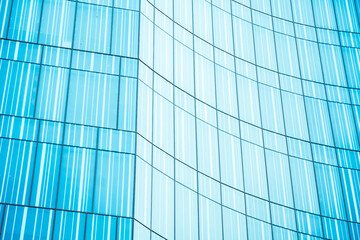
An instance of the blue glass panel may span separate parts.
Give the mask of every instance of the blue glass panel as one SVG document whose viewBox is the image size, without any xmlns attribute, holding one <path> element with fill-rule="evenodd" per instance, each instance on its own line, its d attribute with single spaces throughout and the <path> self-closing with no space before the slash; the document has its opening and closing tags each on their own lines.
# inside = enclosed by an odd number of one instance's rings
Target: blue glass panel
<svg viewBox="0 0 360 240">
<path fill-rule="evenodd" d="M 347 75 L 348 85 L 350 87 L 356 88 L 360 88 L 360 81 L 357 80 L 360 79 L 360 61 L 359 57 L 360 53 L 360 49 L 350 48 L 342 48 L 343 55 L 344 57 L 345 67 Z"/>
<path fill-rule="evenodd" d="M 290 231 L 290 230 L 277 227 L 274 226 L 272 230 L 273 231 L 273 235 L 275 239 L 290 239 L 294 240 L 299 238 L 297 238 L 297 233 L 293 231 Z"/>
<path fill-rule="evenodd" d="M 271 240 L 272 238 L 271 229 L 271 225 L 267 223 L 260 221 L 250 217 L 247 217 L 248 231 L 248 239 L 254 240 L 257 239 Z"/>
<path fill-rule="evenodd" d="M 120 75 L 124 76 L 133 77 L 137 77 L 138 71 L 138 60 L 133 59 L 129 58 L 121 58 L 121 64 Z M 143 78 L 142 80 L 144 80 Z"/>
<path fill-rule="evenodd" d="M 97 160 L 96 183 L 94 195 L 94 212 L 113 215 L 132 217 L 133 201 L 134 177 L 134 157 L 126 154 L 113 153 L 109 152 L 99 151 L 97 155 Z"/>
<path fill-rule="evenodd" d="M 132 78 L 122 77 L 120 79 L 120 84 L 118 117 L 118 128 L 121 129 L 125 130 L 134 131 L 135 129 L 136 117 L 136 112 L 137 84 L 137 80 Z"/>
<path fill-rule="evenodd" d="M 32 206 L 50 207 L 54 208 L 56 199 L 56 193 L 58 182 L 59 167 L 61 151 L 61 147 L 56 145 L 48 144 L 38 144 L 37 149 L 37 153 L 34 174 L 33 180 L 32 193 L 30 202 Z"/>
<path fill-rule="evenodd" d="M 11 140 L 0 138 L 0 201 L 4 203 L 20 204 L 24 205 L 28 203 L 28 197 L 29 199 L 31 181 L 33 170 L 33 165 L 35 150 L 35 143 L 15 140 Z"/>
<path fill-rule="evenodd" d="M 174 185 L 170 178 L 160 172 L 156 170 L 153 170 L 152 199 L 152 229 L 166 238 L 172 238 L 174 235 Z"/>
<path fill-rule="evenodd" d="M 99 215 L 88 214 L 87 217 L 86 234 L 85 239 L 115 239 L 116 231 L 116 222 L 118 220 L 114 217 Z"/>
<path fill-rule="evenodd" d="M 193 240 L 198 239 L 198 231 L 197 227 L 198 223 L 197 206 L 197 197 L 196 193 L 179 184 L 176 184 L 175 193 L 176 198 L 175 203 L 175 213 L 176 219 L 175 217 L 176 239 L 191 239 Z"/>
<path fill-rule="evenodd" d="M 38 82 L 39 66 L 32 64 L 23 63 L 4 60 L 0 60 L 0 75 L 3 76 L 2 81 L 0 81 L 0 92 L 2 96 L 0 98 L 1 100 L 0 113 L 7 114 L 22 116 L 33 116 L 36 94 L 36 90 Z"/>
<path fill-rule="evenodd" d="M 72 70 L 70 76 L 69 93 L 67 113 L 67 121 L 82 124 L 116 128 L 116 124 L 118 89 L 118 78 L 110 75 L 86 72 L 82 71 L 76 71 Z"/>
<path fill-rule="evenodd" d="M 8 38 L 12 39 L 33 42 L 37 42 L 38 38 L 38 34 L 40 21 L 40 15 L 42 4 L 42 0 L 26 1 L 18 0 L 14 0 L 13 3 L 10 21 L 9 26 Z"/>
<path fill-rule="evenodd" d="M 63 209 L 81 211 L 91 211 L 92 207 L 93 191 L 95 164 L 95 151 L 86 149 L 70 147 L 64 147 L 63 150 L 62 161 L 59 186 L 57 207 Z"/>
<path fill-rule="evenodd" d="M 115 0 L 114 2 L 114 6 L 116 7 L 129 9 L 134 10 L 139 10 L 140 0 Z"/>
<path fill-rule="evenodd" d="M 352 111 L 351 106 L 343 104 L 333 103 L 329 103 L 329 107 L 332 121 L 333 131 L 336 146 L 340 148 L 344 148 L 356 150 L 359 150 L 359 145 L 357 133 L 354 123 Z"/>
<path fill-rule="evenodd" d="M 346 214 L 345 209 L 342 188 L 339 173 L 337 168 L 324 165 L 320 164 L 316 164 L 315 168 L 318 181 L 318 185 L 319 197 L 322 215 L 332 217 L 339 219 L 346 219 Z"/>
<path fill-rule="evenodd" d="M 115 9 L 113 19 L 114 22 L 112 32 L 113 30 L 112 37 L 112 53 L 123 56 L 132 57 L 138 57 L 138 45 L 139 39 L 138 41 L 139 31 L 139 15 L 137 12 Z M 136 0 L 132 2 L 137 2 Z M 121 23 L 120 25 L 116 23 Z"/>
<path fill-rule="evenodd" d="M 218 204 L 206 198 L 200 196 L 199 199 L 199 233 L 200 239 L 207 239 L 212 238 L 217 239 L 221 239 L 222 237 L 221 206 Z"/>
<path fill-rule="evenodd" d="M 298 231 L 304 233 L 320 237 L 322 237 L 323 232 L 322 229 L 322 225 L 321 218 L 320 216 L 308 213 L 302 212 L 297 211 L 296 217 L 297 216 L 298 227 Z"/>
<path fill-rule="evenodd" d="M 345 198 L 345 204 L 347 211 L 348 220 L 353 221 L 359 222 L 360 220 L 359 208 L 360 196 L 360 190 L 358 186 L 360 181 L 360 172 L 356 170 L 345 169 L 341 169 L 341 177 L 342 179 Z"/>
<path fill-rule="evenodd" d="M 9 15 L 11 10 L 11 6 L 12 0 L 4 0 L 6 1 L 1 1 L 0 6 L 0 16 L 3 16 L 0 18 L 2 23 L 0 25 L 0 36 L 1 38 L 5 38 L 6 37 L 8 22 L 9 24 Z"/>
<path fill-rule="evenodd" d="M 224 239 L 238 239 L 238 240 L 242 239 L 246 239 L 246 217 L 243 215 L 239 213 L 223 207 L 223 217 L 224 235 Z"/>
<path fill-rule="evenodd" d="M 308 123 L 311 140 L 314 142 L 333 146 L 333 136 L 332 138 L 330 119 L 327 104 L 325 101 L 309 98 L 305 98 L 305 100 L 307 111 Z"/>
<path fill-rule="evenodd" d="M 294 193 L 295 207 L 308 212 L 319 213 L 319 206 L 315 174 L 313 167 L 313 163 L 308 161 L 301 160 L 296 158 L 290 158 L 290 168 L 291 168 Z"/>
<path fill-rule="evenodd" d="M 360 237 L 360 224 L 358 223 L 349 223 L 350 227 L 349 226 L 350 230 L 350 234 L 353 239 L 356 239 L 359 235 Z"/>
<path fill-rule="evenodd" d="M 52 120 L 63 121 L 64 117 L 65 109 L 66 96 L 68 85 L 69 70 L 61 68 L 53 67 L 47 67 L 43 66 L 41 70 L 40 80 L 37 99 L 36 113 L 35 116 L 43 119 Z"/>
<path fill-rule="evenodd" d="M 3 230 L 1 234 L 1 239 L 50 239 L 51 237 L 52 225 L 54 210 L 25 207 L 8 206 L 6 216 L 4 220 Z"/>
<path fill-rule="evenodd" d="M 109 53 L 110 49 L 110 38 L 111 16 L 112 12 L 109 7 L 104 7 L 91 4 L 78 3 L 77 5 L 74 42 L 74 48 L 79 49 L 100 52 L 105 53 Z"/>
<path fill-rule="evenodd" d="M 274 204 L 271 204 L 272 224 L 283 227 L 288 229 L 295 230 L 296 230 L 296 225 L 295 212 L 293 209 Z"/>
<path fill-rule="evenodd" d="M 349 231 L 348 224 L 347 222 L 334 219 L 330 218 L 323 218 L 324 228 L 325 233 L 325 237 L 331 239 L 349 239 Z"/>
<path fill-rule="evenodd" d="M 82 239 L 84 238 L 85 222 L 86 215 L 82 213 L 69 212 L 63 211 L 57 211 L 56 213 L 55 222 L 53 235 L 55 240 L 56 239 L 61 240 Z"/>
<path fill-rule="evenodd" d="M 39 42 L 44 44 L 65 47 L 72 47 L 72 40 L 74 24 L 75 9 L 76 3 L 71 1 L 52 0 L 48 0 L 43 2 L 43 10 L 41 22 L 42 22 L 40 30 L 40 36 Z"/>
<path fill-rule="evenodd" d="M 117 222 L 118 226 L 117 239 L 128 240 L 132 239 L 132 235 L 133 221 L 132 219 L 123 218 L 119 218 L 117 219 L 118 223 Z"/>
</svg>

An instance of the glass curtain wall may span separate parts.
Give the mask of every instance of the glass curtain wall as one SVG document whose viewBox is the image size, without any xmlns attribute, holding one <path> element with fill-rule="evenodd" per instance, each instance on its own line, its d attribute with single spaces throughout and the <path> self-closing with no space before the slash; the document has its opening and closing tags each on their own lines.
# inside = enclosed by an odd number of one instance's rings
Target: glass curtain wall
<svg viewBox="0 0 360 240">
<path fill-rule="evenodd" d="M 356 0 L 25 0 L 2 0 L 0 6 L 0 239 L 275 239 L 358 239 L 360 234 L 360 3 Z"/>
</svg>

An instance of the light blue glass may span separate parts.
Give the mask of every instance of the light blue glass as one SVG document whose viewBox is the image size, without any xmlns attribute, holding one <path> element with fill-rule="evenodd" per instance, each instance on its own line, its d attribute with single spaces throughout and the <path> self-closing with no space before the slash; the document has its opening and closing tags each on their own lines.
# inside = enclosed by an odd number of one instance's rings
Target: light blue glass
<svg viewBox="0 0 360 240">
<path fill-rule="evenodd" d="M 95 151 L 92 150 L 70 147 L 63 148 L 62 163 L 60 171 L 59 187 L 58 192 L 57 208 L 69 210 L 84 211 L 92 211 L 92 206 L 95 165 Z"/>
<path fill-rule="evenodd" d="M 77 6 L 75 27 L 73 47 L 77 49 L 86 50 L 105 53 L 109 53 L 110 49 L 110 37 L 111 17 L 112 11 L 110 11 L 110 8 L 90 4 L 78 3 Z"/>
<path fill-rule="evenodd" d="M 72 40 L 74 24 L 75 8 L 76 3 L 68 1 L 50 0 L 52 1 L 44 1 L 43 12 L 41 20 L 42 24 L 40 29 L 39 42 L 44 44 L 65 47 L 71 48 L 72 44 Z"/>
<path fill-rule="evenodd" d="M 97 161 L 97 166 L 98 170 L 96 173 L 94 199 L 94 212 L 105 214 L 132 217 L 133 191 L 133 184 L 134 160 L 132 156 L 124 155 L 125 154 L 111 153 L 102 151 L 98 152 Z"/>
<path fill-rule="evenodd" d="M 70 76 L 68 104 L 74 107 L 67 108 L 67 121 L 75 123 L 99 126 L 116 128 L 117 105 L 119 79 L 117 77 L 110 75 L 86 72 L 82 71 L 72 71 Z"/>
<path fill-rule="evenodd" d="M 138 57 L 138 45 L 135 43 L 138 43 L 139 19 L 138 13 L 130 11 L 122 10 L 115 9 L 113 18 L 112 41 L 112 53 L 123 56 L 134 57 Z M 120 27 L 115 23 L 121 23 Z M 133 1 L 136 2 L 138 1 Z"/>
</svg>

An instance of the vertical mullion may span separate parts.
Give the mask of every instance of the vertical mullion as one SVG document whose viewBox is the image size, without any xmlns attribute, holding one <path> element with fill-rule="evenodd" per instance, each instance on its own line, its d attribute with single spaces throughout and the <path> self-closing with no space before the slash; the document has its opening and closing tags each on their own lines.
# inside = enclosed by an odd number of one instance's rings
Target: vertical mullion
<svg viewBox="0 0 360 240">
<path fill-rule="evenodd" d="M 6 39 L 8 39 L 8 35 L 11 22 L 12 13 L 13 7 L 13 2 L 16 0 L 12 0 L 11 3 L 9 11 L 10 11 L 9 15 L 7 28 L 6 33 Z"/>
<path fill-rule="evenodd" d="M 86 240 L 86 233 L 87 223 L 88 215 L 90 214 L 86 213 L 85 212 L 85 217 L 84 232 L 84 240 Z"/>
<path fill-rule="evenodd" d="M 10 205 L 2 205 L 3 207 L 3 213 L 1 217 L 0 228 L 0 237 L 2 234 L 3 227 L 5 216 L 5 211 L 8 209 L 6 208 Z"/>
<path fill-rule="evenodd" d="M 194 12 L 194 0 L 190 0 L 192 1 L 192 33 L 193 61 L 193 67 L 194 69 L 193 74 L 194 94 L 193 99 L 194 97 L 194 109 L 195 117 L 194 115 L 195 127 L 195 139 L 196 159 L 196 181 L 197 187 L 196 191 L 197 201 L 197 234 L 198 240 L 200 240 L 200 226 L 199 199 L 199 180 L 198 159 L 198 149 L 197 144 L 198 146 L 197 133 L 197 117 L 196 96 L 196 84 L 195 78 L 196 80 L 195 67 L 195 39 Z"/>
<path fill-rule="evenodd" d="M 152 208 L 153 198 L 153 175 L 154 169 L 153 171 L 154 165 L 153 167 L 154 147 L 154 143 L 153 145 L 154 137 L 154 88 L 154 78 L 155 74 L 153 68 L 152 71 L 152 86 L 151 90 L 152 98 L 152 112 L 151 131 L 151 190 L 150 195 L 151 193 L 150 206 L 150 240 L 152 240 L 152 216 L 153 212 Z M 154 69 L 155 63 L 154 64 L 155 57 L 155 50 L 154 52 L 155 46 L 155 6 L 154 4 L 153 6 L 153 51 L 152 66 Z M 155 0 L 154 3 L 155 4 Z"/>
<path fill-rule="evenodd" d="M 175 177 L 176 173 L 175 168 L 176 170 L 176 146 L 175 141 L 176 137 L 175 126 L 176 126 L 175 113 L 176 108 L 175 107 L 175 55 L 175 45 L 175 40 L 174 38 L 175 34 L 174 23 L 175 19 L 174 15 L 174 11 L 175 5 L 174 7 L 175 0 L 172 0 L 172 27 L 172 31 L 173 37 L 172 35 L 173 45 L 172 57 L 173 69 L 173 142 L 174 150 L 173 148 L 174 167 L 173 172 L 174 190 L 173 188 L 174 194 L 174 212 L 173 210 L 174 218 L 174 239 L 176 239 L 176 181 Z"/>
<path fill-rule="evenodd" d="M 115 217 L 116 219 L 115 236 L 115 240 L 118 240 L 118 222 L 122 220 L 121 219 L 120 217 Z"/>
</svg>

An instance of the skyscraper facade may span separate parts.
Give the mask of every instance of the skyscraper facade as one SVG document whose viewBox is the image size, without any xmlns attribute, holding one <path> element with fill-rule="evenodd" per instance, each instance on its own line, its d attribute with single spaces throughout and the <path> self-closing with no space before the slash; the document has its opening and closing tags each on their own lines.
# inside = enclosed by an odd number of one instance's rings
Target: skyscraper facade
<svg viewBox="0 0 360 240">
<path fill-rule="evenodd" d="M 356 0 L 49 0 L 2 0 L 0 6 L 0 239 L 307 239 L 360 239 L 360 3 Z"/>
</svg>

